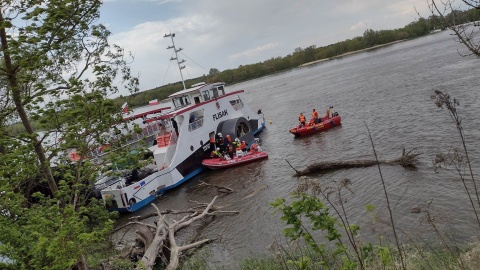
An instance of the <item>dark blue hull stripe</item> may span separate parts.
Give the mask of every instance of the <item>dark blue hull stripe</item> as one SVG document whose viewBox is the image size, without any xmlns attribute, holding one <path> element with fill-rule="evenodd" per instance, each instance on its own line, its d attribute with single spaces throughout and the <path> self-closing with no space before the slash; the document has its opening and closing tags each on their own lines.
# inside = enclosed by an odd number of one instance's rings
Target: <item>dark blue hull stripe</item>
<svg viewBox="0 0 480 270">
<path fill-rule="evenodd" d="M 172 189 L 176 187 L 189 180 L 200 173 L 205 169 L 204 167 L 200 167 L 189 174 L 180 181 L 173 185 L 160 189 L 156 194 L 148 196 L 148 197 L 126 208 L 114 208 L 109 210 L 112 211 L 117 211 L 121 213 L 135 212 L 136 211 L 144 207 L 155 199 L 157 195 L 162 194 L 168 190 Z"/>
</svg>

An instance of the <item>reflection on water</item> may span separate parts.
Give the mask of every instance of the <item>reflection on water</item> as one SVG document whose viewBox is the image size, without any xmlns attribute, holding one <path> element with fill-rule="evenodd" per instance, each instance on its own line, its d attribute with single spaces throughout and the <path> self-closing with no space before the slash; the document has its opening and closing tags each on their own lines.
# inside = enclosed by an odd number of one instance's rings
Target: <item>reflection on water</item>
<svg viewBox="0 0 480 270">
<path fill-rule="evenodd" d="M 252 109 L 263 109 L 267 122 L 267 129 L 259 135 L 263 147 L 269 154 L 269 159 L 226 170 L 207 171 L 158 200 L 160 209 L 184 209 L 194 205 L 189 201 L 208 202 L 217 194 L 215 187 L 197 186 L 201 181 L 234 189 L 235 193 L 221 196 L 216 202 L 226 210 L 239 210 L 239 215 L 217 217 L 211 225 L 201 231 L 201 238 L 221 236 L 221 240 L 216 241 L 205 247 L 212 255 L 208 259 L 212 265 L 234 265 L 236 260 L 255 254 L 266 252 L 274 240 L 282 241 L 281 231 L 284 226 L 269 204 L 277 197 L 287 197 L 295 188 L 298 180 L 285 160 L 300 170 L 315 161 L 358 159 L 373 159 L 373 153 L 366 129 L 366 124 L 371 132 L 379 159 L 397 158 L 404 148 L 416 148 L 423 152 L 417 170 L 410 170 L 397 166 L 381 166 L 394 212 L 394 218 L 398 228 L 421 239 L 429 236 L 424 221 L 424 214 L 411 213 L 412 207 L 423 207 L 432 199 L 438 222 L 442 228 L 449 226 L 457 232 L 457 240 L 466 241 L 477 235 L 475 221 L 461 184 L 456 174 L 446 169 L 434 174 L 432 162 L 435 154 L 460 144 L 457 133 L 446 111 L 437 108 L 429 98 L 433 89 L 446 90 L 461 101 L 459 112 L 463 121 L 471 158 L 478 161 L 480 149 L 473 143 L 480 141 L 479 125 L 480 101 L 475 70 L 479 60 L 460 57 L 457 52 L 462 46 L 455 43 L 447 31 L 437 34 L 397 44 L 370 52 L 365 52 L 316 65 L 235 85 L 229 86 L 229 91 L 245 89 Z M 372 219 L 364 209 L 367 204 L 375 205 L 377 214 L 388 219 L 384 196 L 377 167 L 341 170 L 312 177 L 325 184 L 347 178 L 351 180 L 353 193 L 347 195 L 346 209 L 351 222 L 361 226 L 361 237 L 374 242 L 381 231 L 372 229 Z M 321 113 L 332 104 L 342 117 L 342 126 L 305 138 L 296 139 L 287 131 L 296 124 L 300 111 L 309 114 L 314 107 Z M 474 171 L 478 172 L 478 162 L 474 162 Z M 150 208 L 134 215 L 150 212 Z M 127 222 L 128 215 L 120 221 Z M 387 228 L 384 233 L 391 234 Z"/>
</svg>

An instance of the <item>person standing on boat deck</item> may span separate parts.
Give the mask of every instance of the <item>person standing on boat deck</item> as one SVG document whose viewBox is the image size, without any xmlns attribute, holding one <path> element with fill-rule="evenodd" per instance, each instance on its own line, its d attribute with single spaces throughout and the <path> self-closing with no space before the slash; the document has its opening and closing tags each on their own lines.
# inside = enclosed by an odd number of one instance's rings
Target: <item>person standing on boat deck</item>
<svg viewBox="0 0 480 270">
<path fill-rule="evenodd" d="M 318 112 L 314 109 L 313 108 L 312 115 L 312 119 L 313 119 L 315 124 L 319 123 L 318 122 Z"/>
<path fill-rule="evenodd" d="M 215 148 L 215 139 L 214 137 L 210 137 L 209 141 L 210 143 L 210 149 L 213 151 Z"/>
<path fill-rule="evenodd" d="M 299 120 L 301 126 L 305 126 L 306 119 L 304 115 L 302 114 L 304 113 L 300 113 Z"/>
<path fill-rule="evenodd" d="M 195 122 L 195 115 L 193 114 L 192 113 L 189 119 L 189 123 L 191 127 L 192 130 L 196 129 L 196 125 L 195 124 L 191 124 Z"/>
<path fill-rule="evenodd" d="M 176 121 L 175 122 L 174 118 L 171 118 L 172 125 L 176 133 L 177 137 L 178 137 L 179 134 L 178 129 L 178 125 Z"/>
<path fill-rule="evenodd" d="M 236 138 L 234 142 L 232 142 L 233 147 L 236 149 L 241 149 L 240 144 L 241 146 L 240 139 L 238 138 Z"/>
<path fill-rule="evenodd" d="M 229 159 L 233 159 L 234 153 L 234 148 L 232 143 L 228 143 L 227 148 L 227 155 L 231 158 Z"/>
<path fill-rule="evenodd" d="M 226 154 L 227 150 L 227 146 L 226 141 L 223 137 L 222 133 L 218 133 L 217 135 L 216 146 L 218 148 L 220 148 L 220 152 L 223 154 Z"/>
</svg>

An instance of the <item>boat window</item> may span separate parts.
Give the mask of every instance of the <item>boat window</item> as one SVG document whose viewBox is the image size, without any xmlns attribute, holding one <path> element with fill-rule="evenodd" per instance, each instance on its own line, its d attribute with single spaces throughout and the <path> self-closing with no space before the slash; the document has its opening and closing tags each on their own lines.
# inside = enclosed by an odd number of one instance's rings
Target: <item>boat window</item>
<svg viewBox="0 0 480 270">
<path fill-rule="evenodd" d="M 215 89 L 212 89 L 213 94 L 213 98 L 217 98 L 219 96 L 218 91 L 218 90 L 214 88 Z"/>
<path fill-rule="evenodd" d="M 204 101 L 206 101 L 210 99 L 210 94 L 208 90 L 206 90 L 201 93 L 203 93 Z"/>
<path fill-rule="evenodd" d="M 190 103 L 190 101 L 189 96 L 184 96 L 184 98 L 185 104 L 189 105 Z"/>
<path fill-rule="evenodd" d="M 172 99 L 174 106 L 178 108 L 178 107 L 182 107 L 183 105 L 183 100 L 180 98 L 176 97 Z"/>
<path fill-rule="evenodd" d="M 200 98 L 201 97 L 197 96 L 193 98 L 195 99 L 194 100 L 195 104 L 197 104 L 201 102 L 200 99 Z"/>
<path fill-rule="evenodd" d="M 225 95 L 224 87 L 223 86 L 219 86 L 218 89 L 219 95 L 221 96 Z"/>
<path fill-rule="evenodd" d="M 195 130 L 203 126 L 204 111 L 205 110 L 201 109 L 190 113 L 189 118 L 189 125 L 188 130 L 191 131 Z"/>
<path fill-rule="evenodd" d="M 176 97 L 172 99 L 173 103 L 176 108 L 183 107 L 190 105 L 190 97 L 186 95 L 181 97 Z"/>
<path fill-rule="evenodd" d="M 242 101 L 238 95 L 234 100 L 231 100 L 229 101 L 233 108 L 236 110 L 242 109 L 244 106 L 243 102 Z"/>
</svg>

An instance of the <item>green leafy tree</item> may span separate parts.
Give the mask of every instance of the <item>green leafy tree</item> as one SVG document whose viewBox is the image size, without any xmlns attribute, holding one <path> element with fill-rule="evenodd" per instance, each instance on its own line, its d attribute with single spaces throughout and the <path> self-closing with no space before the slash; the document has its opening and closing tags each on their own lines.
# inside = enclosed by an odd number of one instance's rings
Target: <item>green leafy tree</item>
<svg viewBox="0 0 480 270">
<path fill-rule="evenodd" d="M 209 75 L 214 75 L 220 73 L 220 71 L 219 70 L 215 68 L 211 68 L 209 71 Z"/>
<path fill-rule="evenodd" d="M 104 242 L 113 226 L 113 216 L 105 210 L 103 203 L 90 197 L 91 185 L 103 163 L 92 160 L 93 152 L 101 145 L 110 144 L 112 150 L 120 149 L 127 138 L 111 139 L 110 130 L 117 123 L 121 123 L 120 107 L 106 97 L 118 92 L 117 81 L 132 92 L 137 91 L 138 80 L 130 75 L 130 70 L 122 48 L 108 43 L 109 32 L 104 25 L 95 24 L 99 17 L 99 10 L 102 2 L 97 0 L 10 0 L 0 2 L 0 91 L 2 95 L 0 133 L 0 255 L 10 258 L 15 269 L 68 269 L 76 265 L 79 269 L 87 262 L 85 255 L 97 245 Z M 14 136 L 5 129 L 5 120 L 19 121 L 26 131 Z M 80 159 L 73 163 L 64 157 L 69 149 L 75 149 Z M 38 122 L 42 132 L 35 128 L 33 121 Z"/>
</svg>

